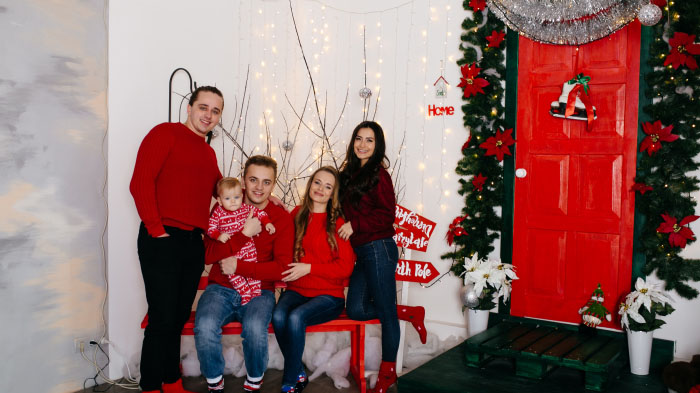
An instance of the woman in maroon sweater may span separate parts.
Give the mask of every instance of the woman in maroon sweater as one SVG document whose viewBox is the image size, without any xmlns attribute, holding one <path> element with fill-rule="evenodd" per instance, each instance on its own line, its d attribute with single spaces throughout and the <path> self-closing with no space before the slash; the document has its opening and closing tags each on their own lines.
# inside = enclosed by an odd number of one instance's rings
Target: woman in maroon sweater
<svg viewBox="0 0 700 393">
<path fill-rule="evenodd" d="M 296 207 L 292 213 L 295 225 L 294 262 L 290 264 L 291 268 L 283 273 L 284 279 L 287 283 L 287 289 L 281 296 L 274 310 L 272 321 L 276 338 L 284 356 L 284 371 L 281 391 L 300 393 L 308 383 L 302 362 L 305 343 L 305 331 L 307 326 L 323 323 L 337 318 L 343 310 L 345 304 L 344 287 L 353 269 L 355 257 L 348 241 L 340 239 L 336 232 L 343 223 L 338 195 L 338 173 L 333 167 L 322 167 L 314 172 L 307 184 L 301 205 Z"/>
<path fill-rule="evenodd" d="M 385 155 L 385 139 L 381 125 L 372 121 L 364 121 L 354 129 L 340 175 L 340 189 L 346 222 L 337 231 L 342 239 L 349 239 L 357 256 L 357 261 L 350 280 L 346 306 L 348 317 L 357 320 L 368 320 L 377 318 L 381 321 L 382 337 L 382 361 L 377 382 L 372 392 L 384 393 L 397 379 L 395 365 L 399 342 L 399 330 L 398 319 L 410 321 L 419 334 L 421 341 L 425 344 L 427 335 L 423 321 L 425 313 L 423 307 L 397 306 L 395 272 L 398 259 L 398 250 L 394 240 L 395 195 L 390 175 L 387 171 L 388 161 Z"/>
</svg>

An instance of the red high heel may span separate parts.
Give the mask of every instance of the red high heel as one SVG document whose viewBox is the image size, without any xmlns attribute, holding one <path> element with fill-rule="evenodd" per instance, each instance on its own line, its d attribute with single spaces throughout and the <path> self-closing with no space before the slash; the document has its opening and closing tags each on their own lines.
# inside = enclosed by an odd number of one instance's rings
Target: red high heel
<svg viewBox="0 0 700 393">
<path fill-rule="evenodd" d="M 367 391 L 367 393 L 386 393 L 389 387 L 396 382 L 397 378 L 395 364 L 395 362 L 389 362 L 381 361 L 380 367 L 378 376 L 376 384 L 374 388 Z"/>
<path fill-rule="evenodd" d="M 167 384 L 164 383 L 162 386 L 163 393 L 196 393 L 185 389 L 184 388 L 182 384 L 182 379 L 179 379 L 173 383 Z"/>
<path fill-rule="evenodd" d="M 409 306 L 397 305 L 397 311 L 399 320 L 409 321 L 417 332 L 418 332 L 420 340 L 422 344 L 426 344 L 427 338 L 427 331 L 424 324 L 425 313 L 425 309 L 421 306 L 417 306 L 411 307 Z"/>
</svg>

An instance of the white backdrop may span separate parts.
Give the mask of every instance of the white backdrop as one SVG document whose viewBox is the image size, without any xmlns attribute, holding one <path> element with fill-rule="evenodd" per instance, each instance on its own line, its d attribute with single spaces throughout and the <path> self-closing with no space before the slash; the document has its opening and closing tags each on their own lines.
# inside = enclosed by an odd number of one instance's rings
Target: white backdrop
<svg viewBox="0 0 700 393">
<path fill-rule="evenodd" d="M 320 126 L 313 99 L 306 103 L 310 82 L 293 26 L 289 3 L 284 0 L 258 0 L 150 1 L 122 0 L 110 2 L 109 17 L 109 269 L 109 337 L 120 353 L 112 353 L 111 376 L 124 374 L 123 361 L 133 361 L 140 351 L 142 332 L 138 325 L 146 309 L 135 244 L 139 220 L 128 189 L 137 149 L 144 135 L 155 125 L 167 120 L 168 80 L 174 69 L 185 66 L 199 85 L 213 84 L 225 93 L 224 128 L 234 133 L 242 104 L 245 141 L 239 137 L 246 152 L 265 153 L 269 129 L 272 156 L 282 161 L 281 145 L 298 126 L 297 114 L 305 107 L 304 122 L 318 134 Z M 442 274 L 451 264 L 438 257 L 449 249 L 444 240 L 445 231 L 462 206 L 454 170 L 468 132 L 463 128 L 458 65 L 461 24 L 466 14 L 460 1 L 436 0 L 347 1 L 336 0 L 294 0 L 292 4 L 306 58 L 312 74 L 328 132 L 338 123 L 330 142 L 341 160 L 351 131 L 363 117 L 363 101 L 357 92 L 365 85 L 373 91 L 369 115 L 381 123 L 387 135 L 387 154 L 392 163 L 394 180 L 400 190 L 399 203 L 438 223 L 427 253 L 413 253 L 412 259 L 431 261 Z M 449 275 L 430 288 L 411 285 L 409 304 L 426 306 L 427 330 L 444 338 L 449 334 L 464 335 L 464 321 L 458 296 L 459 280 Z M 700 351 L 700 338 L 683 332 L 683 326 L 700 324 L 697 301 L 676 303 L 678 311 L 668 318 L 669 325 L 655 335 L 679 341 L 678 357 L 687 358 Z M 292 151 L 289 176 L 283 179 L 283 184 L 304 174 L 304 169 L 320 152 L 319 139 L 302 125 Z M 238 175 L 239 155 L 232 157 L 232 146 L 220 136 L 211 142 L 226 173 L 234 157 L 232 176 Z M 454 106 L 455 116 L 426 117 L 428 105 Z M 442 73 L 449 84 L 446 99 L 436 99 L 433 84 Z M 184 94 L 188 88 L 183 72 L 175 76 L 175 90 Z M 700 256 L 700 244 L 687 249 L 688 255 Z"/>
</svg>

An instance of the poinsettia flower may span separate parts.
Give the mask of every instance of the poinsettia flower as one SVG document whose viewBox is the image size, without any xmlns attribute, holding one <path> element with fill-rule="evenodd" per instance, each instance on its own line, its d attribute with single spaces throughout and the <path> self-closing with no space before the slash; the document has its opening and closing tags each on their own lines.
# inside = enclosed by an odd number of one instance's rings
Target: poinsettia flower
<svg viewBox="0 0 700 393">
<path fill-rule="evenodd" d="M 638 277 L 635 284 L 635 291 L 629 294 L 628 296 L 632 295 L 632 301 L 643 305 L 647 310 L 651 310 L 652 302 L 657 303 L 669 303 L 670 299 L 665 296 L 660 289 L 660 285 L 646 282 L 642 277 Z"/>
<path fill-rule="evenodd" d="M 460 225 L 463 220 L 466 219 L 467 215 L 463 215 L 465 216 L 460 216 L 456 217 L 450 225 L 446 234 L 446 238 L 447 242 L 450 247 L 454 242 L 454 238 L 460 236 L 468 235 L 464 228 Z"/>
<path fill-rule="evenodd" d="M 498 282 L 499 287 L 504 283 L 518 278 L 514 270 L 513 265 L 505 263 L 503 263 L 499 260 L 494 260 L 496 261 L 492 261 L 492 274 L 494 281 Z"/>
<path fill-rule="evenodd" d="M 639 314 L 639 310 L 641 303 L 634 302 L 628 295 L 624 302 L 621 302 L 619 306 L 618 312 L 621 317 L 621 327 L 624 329 L 629 327 L 629 318 L 631 318 L 635 321 L 639 323 L 644 323 L 645 321 L 643 317 Z"/>
<path fill-rule="evenodd" d="M 671 64 L 674 69 L 676 69 L 682 65 L 686 65 L 689 69 L 694 70 L 698 68 L 697 62 L 693 56 L 700 54 L 700 44 L 695 44 L 694 41 L 696 36 L 687 34 L 682 32 L 675 32 L 673 37 L 669 39 L 670 52 L 665 61 L 664 62 L 664 66 Z"/>
<path fill-rule="evenodd" d="M 512 155 L 508 147 L 509 146 L 514 144 L 515 142 L 512 137 L 512 133 L 513 129 L 512 128 L 504 131 L 505 132 L 496 131 L 496 135 L 488 138 L 485 142 L 481 143 L 479 146 L 487 150 L 485 154 L 487 156 L 492 155 L 496 155 L 499 161 L 503 161 L 504 155 Z"/>
<path fill-rule="evenodd" d="M 480 191 L 484 190 L 483 189 L 483 185 L 484 185 L 487 178 L 480 173 L 478 175 L 474 177 L 471 181 L 473 185 L 475 190 Z"/>
<path fill-rule="evenodd" d="M 484 94 L 483 88 L 490 84 L 485 78 L 476 78 L 481 69 L 477 67 L 474 62 L 470 65 L 464 64 L 461 68 L 462 78 L 461 76 L 458 86 L 464 89 L 463 97 L 467 98 L 478 93 Z"/>
<path fill-rule="evenodd" d="M 475 12 L 482 10 L 484 10 L 486 6 L 485 0 L 470 0 L 469 5 L 473 10 Z"/>
<path fill-rule="evenodd" d="M 498 32 L 495 30 L 493 30 L 490 36 L 487 36 L 486 39 L 488 43 L 487 47 L 491 47 L 498 48 L 503 40 L 504 40 L 506 34 L 503 32 Z"/>
<path fill-rule="evenodd" d="M 490 260 L 486 262 L 481 264 L 475 271 L 467 273 L 470 282 L 474 282 L 474 290 L 477 296 L 481 296 L 481 294 L 484 288 L 489 287 L 497 290 L 501 287 L 501 283 L 497 277 L 493 275 L 493 266 Z"/>
<path fill-rule="evenodd" d="M 640 145 L 640 152 L 645 151 L 646 150 L 649 156 L 661 149 L 661 141 L 668 142 L 672 142 L 679 138 L 679 136 L 671 133 L 673 129 L 673 124 L 663 128 L 662 122 L 658 120 L 653 123 L 646 122 L 642 124 L 643 131 L 647 135 Z"/>
<path fill-rule="evenodd" d="M 639 183 L 635 182 L 633 186 L 631 187 L 631 191 L 638 191 L 643 195 L 648 191 L 654 190 L 653 189 L 653 187 L 646 185 L 648 184 L 643 183 Z"/>
<path fill-rule="evenodd" d="M 656 232 L 669 233 L 669 244 L 674 247 L 678 247 L 685 248 L 687 240 L 695 240 L 694 234 L 690 228 L 686 225 L 700 218 L 700 216 L 691 215 L 685 217 L 678 223 L 675 217 L 665 214 L 661 214 L 664 221 L 659 226 Z"/>
<path fill-rule="evenodd" d="M 461 149 L 462 150 L 464 150 L 468 148 L 470 143 L 472 139 L 472 135 L 471 132 L 467 140 L 463 145 Z"/>
<path fill-rule="evenodd" d="M 477 270 L 481 263 L 481 262 L 478 258 L 478 254 L 476 251 L 473 256 L 469 259 L 465 257 L 464 266 L 465 271 L 462 273 L 464 276 L 464 286 L 468 285 L 468 278 L 467 274 L 476 270 Z"/>
</svg>

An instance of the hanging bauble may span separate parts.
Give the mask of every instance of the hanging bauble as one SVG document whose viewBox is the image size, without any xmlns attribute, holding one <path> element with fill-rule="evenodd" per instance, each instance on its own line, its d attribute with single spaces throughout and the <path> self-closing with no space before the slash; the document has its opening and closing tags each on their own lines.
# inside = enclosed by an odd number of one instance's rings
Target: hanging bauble
<svg viewBox="0 0 700 393">
<path fill-rule="evenodd" d="M 359 93 L 360 97 L 364 99 L 368 99 L 372 94 L 372 93 L 371 89 L 367 87 L 364 87 L 360 89 Z"/>
<path fill-rule="evenodd" d="M 474 289 L 474 284 L 469 284 L 471 285 L 466 285 L 461 287 L 460 292 L 460 298 L 463 304 L 468 308 L 474 308 L 478 306 L 479 302 L 479 297 L 476 293 Z"/>
<path fill-rule="evenodd" d="M 640 10 L 638 14 L 638 18 L 641 24 L 648 26 L 652 26 L 659 22 L 662 16 L 662 11 L 656 4 L 650 3 L 643 6 Z"/>
<path fill-rule="evenodd" d="M 287 140 L 282 143 L 282 148 L 286 151 L 291 151 L 293 147 L 293 142 Z"/>
</svg>

